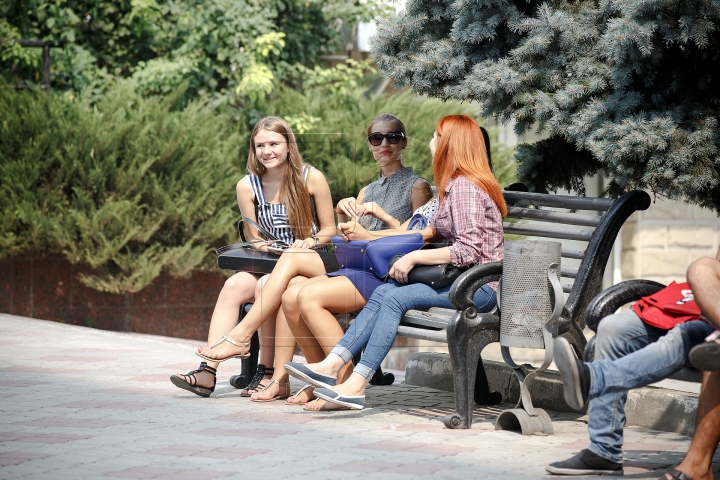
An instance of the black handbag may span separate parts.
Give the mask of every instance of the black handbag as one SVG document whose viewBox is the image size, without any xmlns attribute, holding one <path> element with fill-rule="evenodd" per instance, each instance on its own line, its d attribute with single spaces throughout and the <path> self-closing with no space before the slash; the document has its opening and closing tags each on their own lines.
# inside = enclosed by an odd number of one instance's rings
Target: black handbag
<svg viewBox="0 0 720 480">
<path fill-rule="evenodd" d="M 430 265 L 416 265 L 408 274 L 408 284 L 419 283 L 425 284 L 434 288 L 439 289 L 450 285 L 464 272 L 468 270 L 472 266 L 461 267 L 457 267 L 449 263 L 448 264 Z M 392 257 L 388 266 L 388 271 L 399 258 L 404 255 L 398 254 Z"/>
<path fill-rule="evenodd" d="M 218 267 L 224 270 L 241 271 L 258 274 L 270 274 L 280 258 L 278 254 L 256 250 L 253 245 L 259 242 L 248 242 L 241 227 L 243 222 L 247 223 L 257 229 L 268 241 L 272 241 L 283 248 L 290 247 L 287 243 L 283 242 L 252 220 L 243 218 L 238 223 L 239 234 L 243 242 L 222 247 L 216 250 Z M 308 250 L 308 252 L 314 252 L 319 255 L 325 267 L 326 273 L 337 271 L 340 267 L 336 257 L 333 253 Z M 296 252 L 301 255 L 304 252 Z"/>
</svg>

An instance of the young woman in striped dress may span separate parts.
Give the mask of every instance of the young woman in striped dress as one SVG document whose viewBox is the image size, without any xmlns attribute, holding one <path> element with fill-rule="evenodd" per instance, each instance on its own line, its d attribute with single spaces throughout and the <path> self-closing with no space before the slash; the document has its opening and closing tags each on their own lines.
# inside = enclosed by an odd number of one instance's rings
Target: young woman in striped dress
<svg viewBox="0 0 720 480">
<path fill-rule="evenodd" d="M 290 250 L 283 255 L 253 307 L 240 324 L 227 335 L 228 341 L 213 348 L 201 348 L 198 354 L 207 359 L 223 360 L 249 352 L 248 342 L 254 332 L 282 302 L 283 315 L 277 322 L 275 355 L 276 365 L 273 377 L 265 389 L 252 395 L 254 401 L 269 401 L 287 397 L 290 392 L 288 376 L 283 367 L 285 361 L 291 360 L 297 341 L 309 362 L 320 361 L 342 336 L 342 330 L 332 314 L 358 310 L 363 307 L 374 289 L 383 282 L 369 272 L 345 270 L 327 274 L 319 256 L 302 250 Z M 381 178 L 362 189 L 357 198 L 351 197 L 341 200 L 336 207 L 341 221 L 347 216 L 357 218 L 360 225 L 380 236 L 404 233 L 407 223 L 414 211 L 428 202 L 433 194 L 427 181 L 414 174 L 411 169 L 402 165 L 402 151 L 407 145 L 405 127 L 397 117 L 384 113 L 373 120 L 368 128 L 368 146 L 381 170 Z M 313 322 L 318 326 L 314 332 L 309 330 L 297 309 L 298 287 L 306 284 L 313 289 L 305 290 L 312 296 L 322 321 Z M 289 398 L 288 403 L 302 405 L 313 398 L 311 389 Z M 431 228 L 422 232 L 424 237 L 430 238 L 433 232 Z M 297 283 L 298 276 L 302 278 L 314 277 Z"/>
<path fill-rule="evenodd" d="M 251 135 L 247 167 L 248 174 L 239 181 L 236 188 L 238 204 L 243 218 L 253 220 L 280 239 L 299 251 L 324 247 L 336 231 L 330 189 L 322 173 L 304 163 L 298 149 L 294 134 L 287 123 L 279 117 L 266 117 L 256 124 Z M 237 325 L 239 309 L 241 305 L 256 298 L 268 277 L 240 271 L 228 279 L 222 288 L 211 319 L 208 337 L 208 345 L 214 344 Z M 202 362 L 197 370 L 184 374 L 172 375 L 171 380 L 174 385 L 204 397 L 209 396 L 215 389 L 217 361 Z M 275 310 L 268 315 L 274 320 L 267 322 L 261 332 L 261 346 L 260 363 L 269 366 L 264 371 L 270 378 L 274 359 Z M 267 251 L 268 245 L 256 229 L 248 225 L 249 241 L 257 241 L 257 250 Z"/>
</svg>

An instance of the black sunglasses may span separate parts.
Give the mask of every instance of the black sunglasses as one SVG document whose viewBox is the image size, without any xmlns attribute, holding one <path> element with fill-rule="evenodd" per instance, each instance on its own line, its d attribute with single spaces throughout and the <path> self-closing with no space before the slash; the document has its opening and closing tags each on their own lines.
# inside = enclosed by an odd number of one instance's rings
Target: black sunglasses
<svg viewBox="0 0 720 480">
<path fill-rule="evenodd" d="M 406 137 L 402 132 L 390 132 L 386 134 L 378 133 L 372 133 L 367 136 L 367 139 L 370 144 L 374 146 L 380 146 L 385 138 L 389 144 L 397 144 Z"/>
</svg>

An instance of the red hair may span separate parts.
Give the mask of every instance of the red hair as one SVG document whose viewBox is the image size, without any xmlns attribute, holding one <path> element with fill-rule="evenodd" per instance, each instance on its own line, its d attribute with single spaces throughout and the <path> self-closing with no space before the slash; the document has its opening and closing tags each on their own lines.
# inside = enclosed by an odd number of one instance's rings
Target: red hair
<svg viewBox="0 0 720 480">
<path fill-rule="evenodd" d="M 507 208 L 500 185 L 491 170 L 487 152 L 490 146 L 485 143 L 482 131 L 476 122 L 469 115 L 450 115 L 440 119 L 436 126 L 436 151 L 433 160 L 433 172 L 435 183 L 439 192 L 439 200 L 443 200 L 445 187 L 450 179 L 460 176 L 464 176 L 488 194 L 492 199 L 500 211 L 503 217 L 507 215 Z"/>
</svg>

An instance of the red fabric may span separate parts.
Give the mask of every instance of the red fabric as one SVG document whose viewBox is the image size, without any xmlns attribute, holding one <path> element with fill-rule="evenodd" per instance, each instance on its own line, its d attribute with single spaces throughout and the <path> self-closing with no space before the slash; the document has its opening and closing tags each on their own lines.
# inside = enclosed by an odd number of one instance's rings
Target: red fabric
<svg viewBox="0 0 720 480">
<path fill-rule="evenodd" d="M 655 327 L 668 330 L 680 323 L 701 318 L 700 310 L 687 283 L 679 283 L 673 282 L 667 287 L 652 295 L 645 297 L 633 304 L 632 308 L 642 321 Z"/>
</svg>

